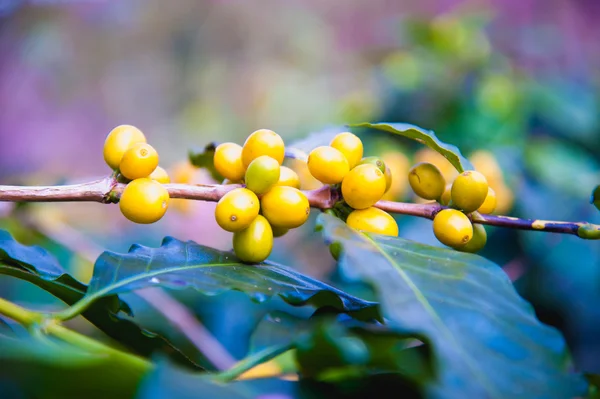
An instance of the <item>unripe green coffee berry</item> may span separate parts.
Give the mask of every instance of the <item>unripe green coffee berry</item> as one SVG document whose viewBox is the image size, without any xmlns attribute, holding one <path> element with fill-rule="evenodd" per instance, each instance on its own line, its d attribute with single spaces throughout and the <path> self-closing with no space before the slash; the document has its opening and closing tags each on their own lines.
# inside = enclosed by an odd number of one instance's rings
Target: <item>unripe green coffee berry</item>
<svg viewBox="0 0 600 399">
<path fill-rule="evenodd" d="M 434 234 L 439 241 L 443 244 L 451 247 L 455 247 L 467 244 L 473 236 L 473 229 L 470 219 L 463 213 L 454 209 L 444 209 L 437 214 L 433 221 L 433 228 Z"/>
<path fill-rule="evenodd" d="M 409 171 L 408 177 L 409 183 L 415 194 L 422 198 L 429 200 L 437 200 L 442 196 L 446 184 L 443 176 L 438 168 L 434 164 L 424 162 L 414 165 Z"/>
<path fill-rule="evenodd" d="M 457 176 L 452 185 L 451 192 L 452 201 L 455 206 L 467 213 L 477 210 L 484 202 L 488 194 L 488 189 L 489 187 L 486 178 L 479 172 L 472 170 L 470 171 L 466 171 Z"/>
<path fill-rule="evenodd" d="M 371 164 L 377 167 L 381 172 L 385 173 L 386 167 L 384 161 L 380 158 L 376 156 L 372 156 L 368 157 L 362 158 L 358 164 L 359 165 L 367 164 Z"/>
<path fill-rule="evenodd" d="M 272 229 L 268 221 L 262 215 L 258 215 L 250 225 L 246 229 L 233 233 L 233 248 L 236 256 L 245 262 L 252 263 L 256 263 L 264 261 L 272 251 L 273 245 L 273 234 Z"/>
<path fill-rule="evenodd" d="M 475 253 L 480 251 L 486 245 L 487 239 L 487 234 L 485 229 L 483 225 L 479 224 L 473 224 L 473 236 L 466 245 L 459 246 L 453 247 L 457 250 L 463 252 Z"/>
<path fill-rule="evenodd" d="M 258 157 L 251 162 L 248 167 L 245 174 L 245 182 L 247 188 L 257 194 L 263 194 L 267 192 L 279 181 L 280 175 L 280 165 L 278 161 L 268 156 L 264 155 Z"/>
</svg>

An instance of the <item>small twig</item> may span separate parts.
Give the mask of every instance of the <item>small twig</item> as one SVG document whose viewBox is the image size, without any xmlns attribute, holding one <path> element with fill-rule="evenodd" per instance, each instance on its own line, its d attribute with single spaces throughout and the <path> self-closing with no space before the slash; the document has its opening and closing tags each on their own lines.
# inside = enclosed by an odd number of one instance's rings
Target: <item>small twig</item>
<svg viewBox="0 0 600 399">
<path fill-rule="evenodd" d="M 27 202 L 91 201 L 104 203 L 117 202 L 126 185 L 122 183 L 116 183 L 113 177 L 87 183 L 64 186 L 33 187 L 29 186 L 0 186 L 0 201 Z M 559 233 L 576 235 L 582 238 L 591 239 L 600 239 L 600 226 L 582 222 L 567 222 L 525 219 L 506 216 L 490 215 L 481 215 L 476 212 L 469 215 L 474 223 L 518 229 Z M 229 191 L 244 186 L 238 185 L 205 185 L 165 184 L 171 198 L 207 201 L 216 202 Z M 420 204 L 386 201 L 380 201 L 374 206 L 388 212 L 416 216 L 431 219 L 440 211 L 446 208 L 437 203 Z M 318 189 L 304 192 L 312 207 L 322 209 L 330 209 L 340 198 L 339 192 L 326 185 Z"/>
</svg>

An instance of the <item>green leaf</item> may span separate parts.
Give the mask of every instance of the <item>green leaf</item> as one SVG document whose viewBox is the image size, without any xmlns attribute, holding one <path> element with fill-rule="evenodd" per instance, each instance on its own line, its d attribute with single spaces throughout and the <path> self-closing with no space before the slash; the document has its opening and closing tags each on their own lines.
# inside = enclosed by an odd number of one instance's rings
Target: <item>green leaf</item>
<svg viewBox="0 0 600 399">
<path fill-rule="evenodd" d="M 23 245 L 14 240 L 8 232 L 0 230 L 0 274 L 12 276 L 29 282 L 38 286 L 71 306 L 81 300 L 86 294 L 88 287 L 72 277 L 65 271 L 53 256 L 41 247 Z M 140 355 L 148 357 L 157 352 L 167 354 L 176 362 L 195 368 L 199 367 L 170 343 L 161 336 L 144 329 L 132 321 L 118 316 L 119 311 L 132 315 L 129 306 L 115 295 L 109 295 L 96 302 L 82 313 L 84 317 L 109 336 L 125 345 Z"/>
<path fill-rule="evenodd" d="M 219 174 L 214 166 L 213 160 L 214 158 L 215 150 L 218 144 L 213 142 L 205 146 L 205 148 L 201 150 L 197 149 L 193 149 L 189 150 L 188 154 L 188 158 L 191 164 L 199 168 L 204 168 L 208 170 L 215 181 L 223 181 L 224 177 Z"/>
<path fill-rule="evenodd" d="M 429 396 L 436 398 L 561 398 L 574 397 L 586 390 L 582 376 L 569 372 L 572 366 L 564 339 L 558 331 L 538 321 L 530 304 L 520 297 L 500 267 L 479 256 L 430 246 L 399 238 L 363 233 L 351 228 L 336 218 L 322 213 L 319 218 L 327 242 L 340 242 L 343 248 L 340 259 L 341 267 L 351 268 L 367 282 L 373 285 L 380 299 L 383 315 L 389 326 L 422 333 L 430 340 L 438 362 L 439 378 L 438 383 L 428 386 Z"/>
<path fill-rule="evenodd" d="M 402 123 L 361 123 L 348 125 L 352 127 L 376 129 L 403 136 L 426 145 L 442 155 L 461 173 L 467 170 L 473 170 L 474 168 L 470 162 L 464 157 L 456 146 L 445 143 L 439 140 L 433 131 L 423 129 L 414 125 Z"/>
<path fill-rule="evenodd" d="M 590 201 L 590 203 L 593 203 L 595 207 L 599 210 L 600 210 L 600 185 L 598 185 L 594 190 L 592 193 Z"/>
<path fill-rule="evenodd" d="M 129 398 L 133 396 L 145 372 L 126 363 L 111 354 L 92 354 L 66 344 L 49 340 L 19 339 L 0 337 L 0 380 L 9 381 L 28 397 L 45 398 L 55 398 L 59 399 L 80 397 L 91 398 Z"/>
<path fill-rule="evenodd" d="M 184 242 L 171 237 L 166 237 L 159 248 L 151 248 L 134 244 L 126 255 L 105 251 L 97 260 L 86 297 L 78 304 L 60 316 L 66 318 L 72 317 L 91 303 L 103 297 L 151 286 L 161 286 L 173 289 L 192 288 L 206 295 L 214 295 L 231 290 L 242 291 L 259 303 L 277 294 L 289 304 L 295 306 L 309 305 L 319 308 L 327 306 L 341 312 L 350 313 L 359 319 L 371 320 L 379 317 L 376 303 L 365 301 L 345 293 L 335 288 L 285 267 L 270 262 L 253 265 L 244 264 L 230 252 L 224 252 L 189 241 Z"/>
</svg>

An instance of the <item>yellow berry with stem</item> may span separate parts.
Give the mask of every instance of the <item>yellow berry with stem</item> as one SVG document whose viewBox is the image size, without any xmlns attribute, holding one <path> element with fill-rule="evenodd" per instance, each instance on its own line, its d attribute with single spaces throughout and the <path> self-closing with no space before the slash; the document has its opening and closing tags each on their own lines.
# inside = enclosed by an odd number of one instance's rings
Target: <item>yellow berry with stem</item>
<svg viewBox="0 0 600 399">
<path fill-rule="evenodd" d="M 270 190 L 279 180 L 280 176 L 280 164 L 274 159 L 268 156 L 264 155 L 253 160 L 248 167 L 245 174 L 245 182 L 247 188 L 257 194 L 263 194 Z"/>
<path fill-rule="evenodd" d="M 242 147 L 236 143 L 228 142 L 217 145 L 215 151 L 213 161 L 214 166 L 218 173 L 226 179 L 233 181 L 239 181 L 244 178 L 245 168 L 242 162 Z"/>
<path fill-rule="evenodd" d="M 244 167 L 247 168 L 253 160 L 261 156 L 266 155 L 274 159 L 281 165 L 283 162 L 285 154 L 285 147 L 283 139 L 278 134 L 271 130 L 265 129 L 261 129 L 252 133 L 246 140 L 242 149 L 242 162 Z"/>
<path fill-rule="evenodd" d="M 119 125 L 110 132 L 106 138 L 104 145 L 103 152 L 104 160 L 111 168 L 115 170 L 119 169 L 119 165 L 124 154 L 131 146 L 137 143 L 146 143 L 146 136 L 136 127 L 129 125 Z"/>
<path fill-rule="evenodd" d="M 127 184 L 121 195 L 119 202 L 119 206 L 122 213 L 127 219 L 136 223 L 145 224 L 153 223 L 161 219 L 167 211 L 169 202 L 169 193 L 163 185 L 149 178 L 142 178 L 134 180 Z"/>
<path fill-rule="evenodd" d="M 473 235 L 467 244 L 454 247 L 457 250 L 463 252 L 475 253 L 480 251 L 486 245 L 487 239 L 487 234 L 485 229 L 483 225 L 475 223 L 477 224 L 473 224 Z"/>
<path fill-rule="evenodd" d="M 305 223 L 309 216 L 310 212 L 310 205 L 306 196 L 299 190 L 295 188 L 286 186 L 275 186 L 268 192 L 261 197 L 261 211 L 272 226 L 289 229 L 298 227 Z"/>
<path fill-rule="evenodd" d="M 262 215 L 258 215 L 250 225 L 246 229 L 233 233 L 233 248 L 236 256 L 246 263 L 256 263 L 264 261 L 271 253 L 273 246 L 273 232 L 270 224 Z"/>
<path fill-rule="evenodd" d="M 130 147 L 123 155 L 119 168 L 120 173 L 125 177 L 131 180 L 140 178 L 149 177 L 159 164 L 159 157 L 157 151 L 150 145 L 146 143 L 137 143 Z"/>
<path fill-rule="evenodd" d="M 295 171 L 290 168 L 285 166 L 280 166 L 280 176 L 278 181 L 275 185 L 282 186 L 287 186 L 296 188 L 300 190 L 300 180 L 299 176 Z"/>
<path fill-rule="evenodd" d="M 488 187 L 488 193 L 483 203 L 477 210 L 479 213 L 484 214 L 489 214 L 493 213 L 496 208 L 497 202 L 496 192 L 490 187 Z"/>
<path fill-rule="evenodd" d="M 414 165 L 409 171 L 408 177 L 409 183 L 415 194 L 424 199 L 431 200 L 437 200 L 442 196 L 446 183 L 442 174 L 436 166 L 430 163 L 425 162 Z"/>
<path fill-rule="evenodd" d="M 260 203 L 258 198 L 255 193 L 245 188 L 237 188 L 225 194 L 219 201 L 215 209 L 215 218 L 219 226 L 225 230 L 231 232 L 241 231 L 246 228 L 252 223 L 259 213 L 260 207 Z"/>
<path fill-rule="evenodd" d="M 452 185 L 451 192 L 452 201 L 455 206 L 467 213 L 477 210 L 484 202 L 488 194 L 488 189 L 489 187 L 486 178 L 480 173 L 471 169 L 470 171 L 466 171 L 457 176 Z"/>
<path fill-rule="evenodd" d="M 349 164 L 345 156 L 338 150 L 329 146 L 321 146 L 312 150 L 309 155 L 307 163 L 310 173 L 318 180 L 326 184 L 336 184 L 341 182 L 349 171 Z"/>
<path fill-rule="evenodd" d="M 388 213 L 380 209 L 374 207 L 370 207 L 366 209 L 352 211 L 348 216 L 346 222 L 349 226 L 357 229 L 363 231 L 385 235 L 394 236 L 398 236 L 398 226 L 394 218 Z"/>
<path fill-rule="evenodd" d="M 357 165 L 361 159 L 363 155 L 363 144 L 361 140 L 355 135 L 349 132 L 338 133 L 330 142 L 330 146 L 340 151 L 346 158 L 348 162 L 350 170 Z"/>
<path fill-rule="evenodd" d="M 163 167 L 157 166 L 154 171 L 150 174 L 149 178 L 158 182 L 162 184 L 169 184 L 170 182 L 170 178 L 167 172 Z"/>
<path fill-rule="evenodd" d="M 471 222 L 465 214 L 455 209 L 444 209 L 436 214 L 433 221 L 433 229 L 435 237 L 443 244 L 452 247 L 454 247 L 467 244 L 473 236 L 473 227 Z"/>
<path fill-rule="evenodd" d="M 354 209 L 365 209 L 370 207 L 380 200 L 385 192 L 386 186 L 386 181 L 384 173 L 376 166 L 371 164 L 363 164 L 355 167 L 347 174 L 342 183 L 342 195 L 347 204 Z"/>
<path fill-rule="evenodd" d="M 386 167 L 385 162 L 379 157 L 375 156 L 372 156 L 368 157 L 362 158 L 358 164 L 359 165 L 367 164 L 371 164 L 377 167 L 383 172 L 385 173 Z"/>
</svg>

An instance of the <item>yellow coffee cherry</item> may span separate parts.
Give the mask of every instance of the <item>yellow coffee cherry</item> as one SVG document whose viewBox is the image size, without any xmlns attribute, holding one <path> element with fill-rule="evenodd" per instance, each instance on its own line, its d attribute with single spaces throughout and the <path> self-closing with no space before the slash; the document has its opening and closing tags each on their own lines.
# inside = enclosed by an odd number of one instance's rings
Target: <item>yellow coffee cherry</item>
<svg viewBox="0 0 600 399">
<path fill-rule="evenodd" d="M 338 150 L 329 146 L 321 146 L 312 150 L 309 155 L 307 163 L 310 173 L 317 179 L 323 183 L 328 184 L 336 184 L 341 182 L 349 171 L 349 164 L 345 156 Z"/>
<path fill-rule="evenodd" d="M 503 183 L 493 188 L 497 194 L 497 203 L 495 211 L 498 214 L 505 214 L 509 212 L 512 208 L 514 200 L 514 195 L 511 189 Z"/>
<path fill-rule="evenodd" d="M 473 224 L 473 235 L 471 239 L 467 244 L 459 246 L 453 247 L 457 250 L 464 252 L 474 253 L 478 252 L 483 249 L 487 241 L 487 234 L 485 229 L 483 225 L 479 224 Z"/>
<path fill-rule="evenodd" d="M 114 128 L 107 136 L 104 145 L 103 152 L 104 160 L 111 168 L 115 170 L 119 169 L 120 162 L 124 154 L 133 144 L 146 142 L 146 136 L 137 128 L 130 125 L 121 125 Z"/>
<path fill-rule="evenodd" d="M 340 151 L 346 158 L 348 162 L 350 170 L 357 165 L 361 159 L 363 155 L 363 144 L 361 140 L 355 135 L 349 132 L 343 132 L 336 135 L 330 143 L 330 146 Z"/>
<path fill-rule="evenodd" d="M 452 201 L 455 206 L 467 213 L 477 210 L 484 202 L 488 194 L 488 189 L 489 187 L 486 179 L 481 173 L 471 170 L 473 171 L 466 171 L 457 176 L 452 185 L 451 194 Z"/>
<path fill-rule="evenodd" d="M 385 172 L 384 170 L 384 174 L 386 181 L 386 187 L 385 192 L 389 192 L 388 191 L 391 187 L 393 179 L 391 170 L 390 169 L 386 164 Z"/>
<path fill-rule="evenodd" d="M 219 201 L 215 209 L 215 218 L 219 226 L 225 230 L 231 232 L 241 231 L 246 228 L 252 223 L 259 213 L 260 207 L 260 203 L 258 197 L 251 191 L 245 188 L 237 188 L 225 194 Z"/>
<path fill-rule="evenodd" d="M 319 188 L 323 186 L 323 184 L 313 176 L 310 172 L 306 161 L 298 159 L 290 159 L 290 167 L 297 173 L 300 180 L 300 188 L 304 190 L 313 190 Z"/>
<path fill-rule="evenodd" d="M 278 134 L 271 130 L 265 129 L 261 129 L 252 133 L 246 140 L 243 146 L 242 153 L 242 161 L 244 168 L 247 168 L 252 161 L 260 156 L 266 155 L 276 160 L 279 164 L 283 163 L 285 152 L 285 148 L 283 139 Z"/>
<path fill-rule="evenodd" d="M 221 176 L 232 181 L 239 181 L 244 178 L 245 168 L 242 162 L 242 147 L 235 143 L 228 142 L 220 144 L 216 147 L 213 160 L 214 167 Z"/>
<path fill-rule="evenodd" d="M 284 166 L 280 166 L 280 176 L 278 181 L 275 185 L 282 186 L 287 186 L 296 188 L 300 190 L 300 179 L 297 173 L 288 167 Z"/>
<path fill-rule="evenodd" d="M 250 225 L 246 229 L 233 233 L 233 248 L 236 256 L 245 262 L 252 263 L 256 263 L 264 261 L 272 251 L 273 243 L 273 234 L 271 226 L 264 216 L 258 215 Z"/>
<path fill-rule="evenodd" d="M 454 247 L 467 244 L 473 236 L 473 227 L 471 222 L 465 214 L 455 209 L 444 209 L 437 214 L 433 221 L 433 229 L 435 237 L 443 244 L 452 247 Z"/>
<path fill-rule="evenodd" d="M 490 152 L 486 150 L 477 150 L 470 155 L 469 158 L 475 169 L 484 175 L 491 186 L 495 185 L 494 183 L 503 183 L 503 173 L 494 155 Z"/>
<path fill-rule="evenodd" d="M 347 174 L 342 183 L 342 195 L 347 204 L 354 209 L 365 209 L 372 206 L 381 199 L 385 191 L 386 185 L 386 180 L 383 172 L 373 164 L 363 164 L 355 167 Z"/>
<path fill-rule="evenodd" d="M 154 171 L 150 174 L 149 178 L 158 182 L 162 184 L 169 184 L 170 182 L 170 178 L 166 170 L 159 166 L 157 166 Z"/>
<path fill-rule="evenodd" d="M 414 164 L 419 163 L 426 162 L 434 164 L 440 171 L 444 177 L 445 181 L 451 181 L 455 179 L 459 172 L 456 169 L 445 157 L 436 151 L 428 147 L 426 147 L 414 153 Z"/>
<path fill-rule="evenodd" d="M 366 209 L 352 211 L 347 218 L 346 223 L 351 227 L 364 231 L 385 235 L 394 236 L 398 236 L 398 225 L 392 216 L 383 210 L 374 207 L 370 207 Z"/>
<path fill-rule="evenodd" d="M 440 199 L 440 204 L 445 205 L 443 206 L 448 206 L 451 200 L 451 189 L 452 185 L 451 183 L 446 185 L 443 193 Z"/>
<path fill-rule="evenodd" d="M 374 165 L 380 169 L 381 171 L 385 173 L 386 166 L 384 161 L 379 157 L 373 156 L 368 157 L 362 158 L 358 164 L 361 165 L 366 164 L 370 164 Z"/>
<path fill-rule="evenodd" d="M 149 178 L 142 178 L 134 180 L 127 184 L 120 197 L 119 206 L 122 213 L 126 218 L 133 222 L 143 224 L 148 224 L 153 223 L 161 219 L 167 211 L 169 202 L 169 193 L 163 185 Z"/>
<path fill-rule="evenodd" d="M 479 213 L 484 214 L 489 214 L 493 213 L 496 207 L 497 201 L 497 199 L 495 191 L 490 187 L 488 187 L 488 193 L 483 203 L 477 210 Z"/>
<path fill-rule="evenodd" d="M 286 186 L 275 186 L 261 198 L 261 212 L 267 219 L 272 226 L 283 228 L 295 228 L 300 226 L 305 223 L 309 216 L 310 212 L 310 206 L 307 198 L 301 191 L 295 188 Z"/>
<path fill-rule="evenodd" d="M 272 158 L 266 155 L 262 155 L 252 161 L 246 170 L 246 175 L 245 179 L 247 188 L 257 194 L 263 194 L 270 190 L 279 181 L 280 169 L 279 162 Z"/>
<path fill-rule="evenodd" d="M 408 179 L 404 177 L 407 176 L 410 166 L 408 158 L 401 152 L 388 152 L 381 155 L 381 159 L 385 162 L 386 168 L 389 168 L 392 173 L 392 179 L 390 188 L 387 190 L 382 199 L 387 200 L 396 200 L 404 196 L 404 194 L 408 185 Z"/>
<path fill-rule="evenodd" d="M 439 169 L 434 165 L 430 163 L 418 163 L 411 168 L 408 175 L 409 183 L 415 194 L 424 199 L 431 200 L 436 200 L 440 198 L 444 191 L 446 184 L 445 180 Z"/>
<path fill-rule="evenodd" d="M 128 179 L 132 180 L 145 177 L 149 177 L 159 164 L 159 157 L 157 151 L 150 145 L 146 143 L 137 143 L 130 147 L 123 155 L 119 168 L 121 174 Z"/>
</svg>

